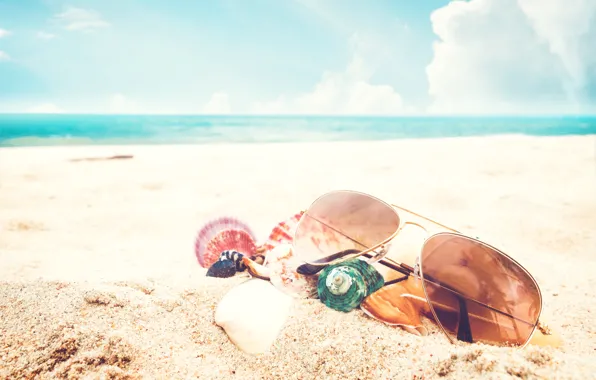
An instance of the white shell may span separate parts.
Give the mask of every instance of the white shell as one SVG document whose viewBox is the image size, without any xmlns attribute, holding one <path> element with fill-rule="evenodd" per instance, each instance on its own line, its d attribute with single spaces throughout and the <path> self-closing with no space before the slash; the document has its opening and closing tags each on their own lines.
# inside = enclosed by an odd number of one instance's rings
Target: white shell
<svg viewBox="0 0 596 380">
<path fill-rule="evenodd" d="M 232 342 L 241 350 L 250 354 L 258 354 L 268 351 L 284 325 L 289 315 L 293 298 L 276 289 L 270 282 L 259 279 L 251 279 L 231 289 L 220 301 L 215 312 L 215 323 L 223 328 Z"/>
</svg>

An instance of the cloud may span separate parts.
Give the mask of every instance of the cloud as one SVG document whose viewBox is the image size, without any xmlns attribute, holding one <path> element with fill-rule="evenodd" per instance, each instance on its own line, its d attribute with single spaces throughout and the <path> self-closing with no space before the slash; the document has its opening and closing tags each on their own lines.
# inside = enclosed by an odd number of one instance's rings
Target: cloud
<svg viewBox="0 0 596 380">
<path fill-rule="evenodd" d="M 44 114 L 55 113 L 60 113 L 64 112 L 64 111 L 52 103 L 44 103 L 39 105 L 32 107 L 27 110 L 28 113 L 40 113 Z"/>
<path fill-rule="evenodd" d="M 124 94 L 117 93 L 110 96 L 108 104 L 108 109 L 109 113 L 120 114 L 133 114 L 140 113 L 140 108 L 138 104 L 125 96 Z"/>
<path fill-rule="evenodd" d="M 10 31 L 0 28 L 0 38 L 6 37 L 10 35 L 11 34 L 13 34 Z"/>
<path fill-rule="evenodd" d="M 100 14 L 96 10 L 78 8 L 72 7 L 68 7 L 64 12 L 56 15 L 55 18 L 65 29 L 72 31 L 91 31 L 97 29 L 105 28 L 110 26 L 110 24 L 104 20 Z"/>
<path fill-rule="evenodd" d="M 7 61 L 11 59 L 9 55 L 3 51 L 0 50 L 0 62 L 5 61 Z"/>
<path fill-rule="evenodd" d="M 287 99 L 284 95 L 280 95 L 278 98 L 272 101 L 261 102 L 257 102 L 253 103 L 251 109 L 252 113 L 265 115 L 268 114 L 282 114 L 290 112 Z"/>
<path fill-rule="evenodd" d="M 208 114 L 227 114 L 231 113 L 231 106 L 230 106 L 228 94 L 223 92 L 216 92 L 212 94 L 210 99 L 203 107 L 203 113 Z"/>
<path fill-rule="evenodd" d="M 49 40 L 55 38 L 55 35 L 53 34 L 42 31 L 40 31 L 36 33 L 36 37 L 40 39 Z"/>
<path fill-rule="evenodd" d="M 472 0 L 468 1 L 454 1 L 432 13 L 431 20 L 434 32 L 440 39 L 434 46 L 434 56 L 426 71 L 429 83 L 429 91 L 432 101 L 429 111 L 439 113 L 506 113 L 585 112 L 596 104 L 596 50 L 593 45 L 596 40 L 596 2 L 589 0 Z"/>
<path fill-rule="evenodd" d="M 353 52 L 351 59 L 344 71 L 328 71 L 324 72 L 319 82 L 315 84 L 313 90 L 290 99 L 285 95 L 281 95 L 275 100 L 267 102 L 257 102 L 252 105 L 252 112 L 258 114 L 301 114 L 334 115 L 394 115 L 414 111 L 409 107 L 405 106 L 401 96 L 391 86 L 384 84 L 373 84 L 369 81 L 375 71 L 364 58 L 370 52 L 379 51 L 372 48 L 355 34 L 350 41 Z"/>
</svg>

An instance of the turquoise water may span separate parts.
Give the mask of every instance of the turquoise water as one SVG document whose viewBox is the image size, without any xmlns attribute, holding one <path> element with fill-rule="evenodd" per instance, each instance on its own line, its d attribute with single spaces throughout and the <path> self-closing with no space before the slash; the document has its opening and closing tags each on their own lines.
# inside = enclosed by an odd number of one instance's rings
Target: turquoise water
<svg viewBox="0 0 596 380">
<path fill-rule="evenodd" d="M 178 144 L 232 142 L 338 141 L 343 140 L 384 140 L 388 139 L 475 136 L 507 134 L 521 134 L 541 136 L 579 135 L 596 134 L 596 116 L 537 117 L 332 117 L 272 116 L 165 116 L 145 115 L 27 115 L 5 114 L 0 116 L 0 146 L 65 145 L 98 144 Z"/>
</svg>

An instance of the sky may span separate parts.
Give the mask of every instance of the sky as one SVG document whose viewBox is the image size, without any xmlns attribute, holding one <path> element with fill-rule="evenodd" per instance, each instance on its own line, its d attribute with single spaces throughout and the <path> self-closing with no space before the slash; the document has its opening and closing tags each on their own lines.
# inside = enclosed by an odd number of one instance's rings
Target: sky
<svg viewBox="0 0 596 380">
<path fill-rule="evenodd" d="M 596 0 L 241 0 L 0 0 L 0 112 L 38 113 L 267 114 L 350 115 L 475 114 L 596 114 Z"/>
</svg>

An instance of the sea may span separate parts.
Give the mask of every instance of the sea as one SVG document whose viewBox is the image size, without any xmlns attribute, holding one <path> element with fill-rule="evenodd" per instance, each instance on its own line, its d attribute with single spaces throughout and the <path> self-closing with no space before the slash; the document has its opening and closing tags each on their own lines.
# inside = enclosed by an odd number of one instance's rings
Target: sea
<svg viewBox="0 0 596 380">
<path fill-rule="evenodd" d="M 297 142 L 362 140 L 388 140 L 392 139 L 506 135 L 518 134 L 534 136 L 596 135 L 596 116 L 522 116 L 462 117 L 424 117 L 420 116 L 396 117 L 273 116 L 119 115 L 39 114 L 0 114 L 0 147 L 66 145 L 187 144 Z"/>
</svg>

